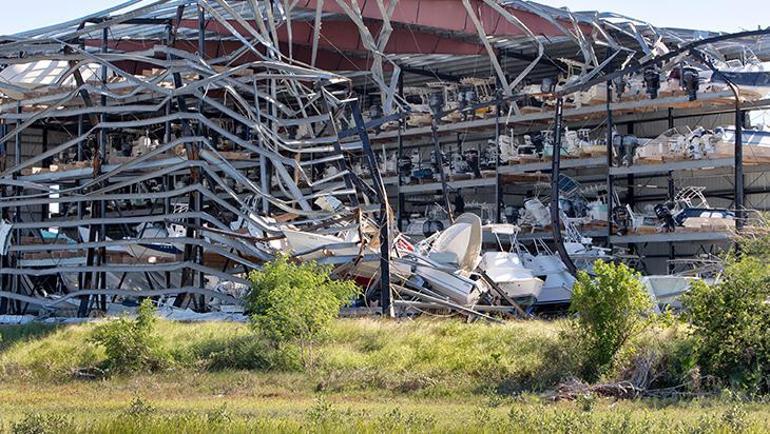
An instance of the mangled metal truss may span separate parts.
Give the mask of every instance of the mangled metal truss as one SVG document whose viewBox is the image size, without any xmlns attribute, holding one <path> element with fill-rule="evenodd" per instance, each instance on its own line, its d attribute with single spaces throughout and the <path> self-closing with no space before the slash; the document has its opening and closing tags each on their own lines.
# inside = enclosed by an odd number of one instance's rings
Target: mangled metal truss
<svg viewBox="0 0 770 434">
<path fill-rule="evenodd" d="M 94 307 L 106 308 L 107 297 L 146 296 L 175 296 L 177 307 L 191 302 L 200 310 L 210 302 L 237 304 L 236 295 L 248 286 L 246 273 L 277 253 L 266 241 L 284 236 L 277 220 L 260 217 L 258 213 L 280 215 L 283 223 L 321 228 L 330 222 L 359 221 L 359 215 L 341 204 L 331 213 L 312 205 L 319 198 L 336 198 L 348 205 L 356 205 L 360 180 L 352 181 L 339 142 L 340 130 L 350 127 L 338 119 L 350 101 L 348 79 L 296 62 L 283 55 L 273 34 L 286 17 L 280 6 L 270 7 L 268 2 L 160 1 L 131 9 L 132 1 L 122 6 L 131 10 L 117 15 L 92 16 L 75 25 L 64 25 L 21 36 L 2 45 L 4 70 L 2 116 L 6 127 L 0 142 L 6 144 L 11 162 L 2 172 L 2 273 L 3 310 L 22 313 L 29 306 L 60 309 L 75 299 L 82 316 Z M 238 49 L 208 58 L 205 32 L 206 18 L 231 31 L 231 39 L 241 43 Z M 23 136 L 40 126 L 71 137 L 35 155 L 24 156 Z M 150 26 L 167 33 L 162 42 L 124 48 L 109 32 L 141 32 Z M 196 18 L 201 26 L 195 52 L 177 47 L 191 44 L 189 33 L 181 34 L 179 27 Z M 312 172 L 316 165 L 336 165 L 339 170 L 333 176 L 318 178 Z M 360 143 L 347 143 L 344 151 L 360 149 Z"/>
</svg>

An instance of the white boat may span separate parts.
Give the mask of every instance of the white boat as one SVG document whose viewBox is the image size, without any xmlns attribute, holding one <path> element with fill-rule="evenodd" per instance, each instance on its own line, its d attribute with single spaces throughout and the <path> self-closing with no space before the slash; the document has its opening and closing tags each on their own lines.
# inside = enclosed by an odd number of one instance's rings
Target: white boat
<svg viewBox="0 0 770 434">
<path fill-rule="evenodd" d="M 184 243 L 173 243 L 151 242 L 147 241 L 130 244 L 106 247 L 107 252 L 126 253 L 138 259 L 152 262 L 157 258 L 175 259 L 177 255 L 183 254 L 184 248 Z M 171 223 L 167 226 L 156 226 L 146 223 L 140 223 L 136 228 L 138 240 L 146 239 L 148 240 L 160 238 L 175 238 L 184 236 L 184 227 L 180 225 Z M 85 227 L 78 227 L 78 232 L 83 242 L 87 242 L 89 238 L 89 228 Z M 111 241 L 113 240 L 106 236 L 105 241 Z"/>
<path fill-rule="evenodd" d="M 456 219 L 454 224 L 439 234 L 432 243 L 428 255 L 430 259 L 443 264 L 455 265 L 462 271 L 469 272 L 476 268 L 478 263 L 482 245 L 482 227 L 481 220 L 476 214 L 466 213 L 461 215 Z"/>
<path fill-rule="evenodd" d="M 533 305 L 556 304 L 568 303 L 571 298 L 573 285 L 576 279 L 571 275 L 559 256 L 553 253 L 542 240 L 535 240 L 536 253 L 532 254 L 515 239 L 519 231 L 518 226 L 507 224 L 494 224 L 483 227 L 492 232 L 497 239 L 501 252 L 494 252 L 486 253 L 481 262 L 480 268 L 484 269 L 493 281 L 503 287 L 508 295 L 520 299 L 528 297 Z M 506 234 L 510 236 L 511 252 L 504 253 L 500 239 L 499 234 Z M 507 280 L 509 284 L 504 286 L 499 284 Z"/>
<path fill-rule="evenodd" d="M 512 248 L 516 245 L 515 238 L 520 229 L 512 224 L 490 224 L 483 227 L 494 235 L 498 243 L 499 251 L 495 252 L 487 252 L 483 254 L 479 267 L 508 297 L 515 299 L 519 302 L 533 302 L 540 294 L 544 281 L 538 278 L 528 269 L 523 265 L 518 253 L 511 251 L 505 252 L 499 235 L 509 235 Z"/>
<path fill-rule="evenodd" d="M 659 311 L 661 306 L 669 306 L 677 309 L 681 308 L 681 304 L 679 300 L 679 296 L 688 291 L 693 282 L 701 279 L 697 277 L 670 275 L 652 275 L 640 277 L 640 280 L 654 301 L 656 310 Z"/>
<path fill-rule="evenodd" d="M 591 273 L 593 272 L 593 265 L 596 260 L 608 261 L 613 260 L 609 249 L 598 247 L 592 245 L 592 239 L 583 237 L 580 242 L 572 241 L 564 242 L 565 249 L 568 255 L 575 265 L 577 269 Z"/>
<path fill-rule="evenodd" d="M 481 290 L 474 281 L 456 274 L 441 270 L 433 267 L 421 265 L 415 266 L 415 274 L 426 281 L 430 286 L 433 291 L 448 298 L 454 302 L 466 306 L 471 306 L 477 303 L 481 295 Z"/>
<path fill-rule="evenodd" d="M 755 129 L 742 129 L 743 157 L 755 162 L 766 162 L 770 161 L 770 131 Z M 734 146 L 736 131 L 734 126 L 717 127 L 714 132 L 721 140 L 715 144 L 714 158 L 723 157 L 730 157 L 734 155 Z"/>
<path fill-rule="evenodd" d="M 184 253 L 184 244 L 180 243 L 155 243 L 139 243 L 126 246 L 128 253 L 137 258 L 147 259 L 152 257 L 169 258 L 173 258 Z M 171 227 L 162 226 L 161 227 L 149 225 L 142 223 L 136 227 L 140 239 L 175 238 L 184 237 L 184 228 L 178 225 Z"/>
<path fill-rule="evenodd" d="M 496 285 L 509 297 L 515 299 L 531 299 L 536 300 L 540 294 L 544 284 L 544 281 L 537 277 L 528 269 L 524 267 L 516 253 L 508 252 L 488 252 L 483 255 L 479 268 L 483 270 Z"/>
<path fill-rule="evenodd" d="M 757 93 L 759 97 L 764 97 L 770 93 L 770 62 L 762 62 L 754 58 L 743 64 L 737 60 L 726 61 L 724 65 L 718 67 L 718 72 L 711 74 L 711 82 L 719 83 L 732 82 L 743 90 L 748 89 Z"/>
<path fill-rule="evenodd" d="M 340 238 L 333 236 L 293 230 L 284 230 L 283 233 L 286 238 L 289 247 L 294 255 L 301 255 L 305 260 L 317 259 L 324 256 L 323 247 L 329 245 L 338 244 L 344 241 Z"/>
<path fill-rule="evenodd" d="M 522 256 L 524 266 L 532 272 L 532 274 L 544 280 L 544 284 L 540 292 L 536 298 L 536 305 L 569 303 L 572 295 L 572 288 L 576 280 L 569 272 L 566 266 L 558 255 L 552 254 L 545 254 L 533 255 L 525 252 Z"/>
<path fill-rule="evenodd" d="M 326 256 L 327 251 L 336 256 L 357 255 L 360 249 L 357 245 L 345 246 L 340 245 L 353 243 L 340 237 L 288 229 L 282 230 L 286 238 L 289 247 L 294 255 L 300 256 L 305 260 L 311 260 L 320 258 Z"/>
</svg>

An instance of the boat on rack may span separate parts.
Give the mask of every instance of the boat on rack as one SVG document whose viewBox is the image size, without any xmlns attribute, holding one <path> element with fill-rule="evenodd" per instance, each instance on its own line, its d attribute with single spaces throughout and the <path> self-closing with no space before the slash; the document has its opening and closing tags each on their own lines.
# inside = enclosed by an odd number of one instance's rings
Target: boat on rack
<svg viewBox="0 0 770 434">
<path fill-rule="evenodd" d="M 746 89 L 758 93 L 761 98 L 770 94 L 770 62 L 763 62 L 753 56 L 744 63 L 738 60 L 731 60 L 718 67 L 718 71 L 711 74 L 711 82 L 718 83 L 732 83 L 739 87 L 742 91 Z"/>
<path fill-rule="evenodd" d="M 287 244 L 294 256 L 300 257 L 304 260 L 311 260 L 320 258 L 326 255 L 325 250 L 330 250 L 334 249 L 338 255 L 355 255 L 358 251 L 358 247 L 354 246 L 344 247 L 339 247 L 346 243 L 344 239 L 333 235 L 327 235 L 288 229 L 284 229 L 283 233 L 286 238 Z"/>
</svg>

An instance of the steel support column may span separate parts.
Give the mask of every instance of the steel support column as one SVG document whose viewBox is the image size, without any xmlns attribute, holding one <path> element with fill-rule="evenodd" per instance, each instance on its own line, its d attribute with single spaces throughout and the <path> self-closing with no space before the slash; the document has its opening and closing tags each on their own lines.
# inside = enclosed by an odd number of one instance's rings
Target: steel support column
<svg viewBox="0 0 770 434">
<path fill-rule="evenodd" d="M 495 170 L 495 223 L 501 223 L 502 203 L 501 205 L 502 197 L 502 185 L 499 171 L 500 155 L 500 151 L 499 140 L 501 131 L 500 118 L 500 113 L 502 108 L 501 93 L 498 85 L 498 89 L 496 92 L 496 102 L 495 106 L 496 110 L 495 115 L 495 147 L 496 151 Z"/>
<path fill-rule="evenodd" d="M 20 132 L 21 120 L 16 120 L 14 131 L 15 129 L 14 158 L 14 164 L 18 166 L 21 162 L 21 156 L 22 150 L 21 148 L 22 140 Z M 13 291 L 17 293 L 21 291 L 21 280 L 19 275 L 13 276 Z M 21 222 L 21 207 L 15 206 L 14 213 L 13 222 L 17 223 Z M 22 232 L 18 228 L 15 232 L 16 242 L 21 243 Z M 19 256 L 18 254 L 11 258 L 11 266 L 18 266 Z M 16 113 L 21 115 L 22 111 L 21 104 L 17 103 Z M 17 196 L 21 194 L 22 190 L 20 187 L 15 187 L 14 190 Z M 17 314 L 20 310 L 20 303 L 17 301 L 15 304 Z M 17 176 L 14 172 L 13 176 L 14 180 Z"/>
<path fill-rule="evenodd" d="M 745 120 L 744 113 L 740 107 L 740 101 L 736 97 L 735 120 L 734 160 L 735 158 L 734 171 L 734 199 L 736 219 L 736 230 L 740 231 L 744 224 L 744 182 L 743 157 L 743 146 L 742 142 L 743 128 Z"/>
<path fill-rule="evenodd" d="M 205 11 L 202 6 L 198 6 L 198 46 L 199 54 L 202 59 L 206 59 L 206 20 Z M 199 245 L 195 247 L 195 262 L 204 266 L 204 251 L 202 246 Z M 195 206 L 194 211 L 199 212 L 203 210 L 202 201 L 203 197 L 200 191 L 195 193 Z M 198 277 L 198 288 L 205 288 L 205 273 L 201 272 L 197 273 Z M 198 306 L 201 311 L 205 310 L 205 296 L 201 294 L 198 298 Z M 201 144 L 200 142 L 195 145 L 195 155 L 189 158 L 199 159 Z M 201 98 L 199 106 L 199 113 L 203 114 L 204 110 L 204 103 Z M 204 136 L 205 132 L 203 126 L 199 124 L 199 135 Z M 196 238 L 202 238 L 201 230 L 195 229 Z M 197 227 L 201 227 L 201 219 L 195 219 Z M 199 176 L 198 180 L 202 185 L 204 182 L 203 176 Z"/>
<path fill-rule="evenodd" d="M 397 140 L 397 164 L 396 168 L 397 182 L 397 196 L 398 200 L 397 217 L 397 226 L 399 231 L 403 231 L 403 217 L 405 204 L 404 195 L 401 191 L 402 182 L 401 170 L 400 168 L 403 157 L 403 136 L 402 134 L 405 127 L 405 119 L 402 117 L 399 121 L 399 126 Z M 398 79 L 398 87 L 399 97 L 403 100 L 404 77 L 405 71 L 402 69 Z"/>
<path fill-rule="evenodd" d="M 563 104 L 563 98 L 557 98 L 555 110 L 554 142 L 553 147 L 551 178 L 551 201 L 550 205 L 552 232 L 555 245 L 560 257 L 570 273 L 575 276 L 578 273 L 575 266 L 568 254 L 565 248 L 562 235 L 559 202 L 560 157 L 562 136 Z"/>
<path fill-rule="evenodd" d="M 98 170 L 93 171 L 95 176 L 100 175 L 102 164 L 107 161 L 107 138 L 105 128 L 100 128 L 98 137 L 99 145 L 99 153 Z M 108 46 L 109 28 L 102 29 L 102 38 L 100 50 L 103 54 L 108 52 Z M 98 273 L 97 289 L 106 289 L 106 271 Z M 98 264 L 103 267 L 106 262 L 106 247 L 103 247 L 98 250 Z M 101 81 L 103 86 L 107 86 L 108 70 L 104 64 L 101 68 Z M 100 226 L 98 241 L 105 241 L 107 228 L 104 224 Z M 97 300 L 102 311 L 106 311 L 106 296 L 101 295 Z M 99 202 L 101 217 L 106 216 L 107 202 L 103 200 Z M 100 98 L 100 107 L 107 107 L 107 96 L 103 93 Z M 103 123 L 106 122 L 106 115 L 103 111 L 98 119 Z"/>
<path fill-rule="evenodd" d="M 607 219 L 608 223 L 607 242 L 608 247 L 612 248 L 610 238 L 613 234 L 613 222 L 614 192 L 613 187 L 614 180 L 609 169 L 613 167 L 613 156 L 614 152 L 613 145 L 613 120 L 611 107 L 612 93 L 612 83 L 607 80 L 606 87 L 606 108 L 607 116 L 606 129 L 607 165 L 608 169 L 607 176 Z"/>
<path fill-rule="evenodd" d="M 626 178 L 627 191 L 626 200 L 627 202 L 633 209 L 635 205 L 635 178 L 633 173 L 629 173 Z M 635 135 L 634 126 L 634 122 L 630 122 L 626 125 L 627 129 L 627 135 Z"/>
<path fill-rule="evenodd" d="M 450 203 L 448 192 L 448 187 L 446 177 L 443 166 L 443 160 L 437 131 L 438 127 L 438 119 L 436 119 L 436 114 L 434 113 L 431 119 L 431 134 L 436 162 L 436 166 L 438 171 L 442 189 L 443 200 L 449 219 L 450 224 L 454 224 L 454 218 Z"/>
<path fill-rule="evenodd" d="M 380 205 L 380 234 L 379 238 L 380 244 L 380 301 L 382 316 L 394 317 L 391 293 L 390 274 L 390 258 L 392 241 L 390 235 L 390 212 L 386 190 L 377 162 L 376 157 L 372 149 L 368 134 L 358 101 L 354 101 L 351 105 L 352 112 L 358 134 L 362 144 L 362 148 L 369 168 Z"/>
<path fill-rule="evenodd" d="M 668 198 L 669 202 L 674 203 L 674 196 L 676 196 L 676 190 L 674 187 L 674 172 L 668 170 Z M 669 106 L 668 111 L 668 130 L 674 128 L 674 108 Z M 668 258 L 673 260 L 676 256 L 676 248 L 673 243 L 668 243 Z M 670 265 L 665 268 L 671 274 L 671 267 Z"/>
<path fill-rule="evenodd" d="M 49 137 L 49 129 L 47 125 L 48 124 L 44 124 L 42 130 L 41 136 L 42 146 L 42 152 L 45 153 L 48 151 Z M 48 218 L 48 215 L 50 208 L 49 204 L 41 205 L 40 214 L 41 222 Z M 51 158 L 47 158 L 42 161 L 43 167 L 50 167 L 51 162 Z"/>
<path fill-rule="evenodd" d="M 7 157 L 7 150 L 6 143 L 0 143 L 0 169 L 5 170 L 5 160 Z M 0 272 L 0 288 L 4 291 L 10 284 L 9 282 L 10 276 Z M 5 297 L 0 297 L 0 314 L 7 314 L 9 299 Z M 8 256 L 3 254 L 0 258 L 0 268 L 4 269 L 9 267 Z M 4 137 L 7 133 L 7 126 L 6 121 L 0 121 L 0 137 Z M 6 208 L 0 204 L 0 221 L 6 220 Z M 4 198 L 6 195 L 6 186 L 0 186 L 0 198 Z"/>
</svg>

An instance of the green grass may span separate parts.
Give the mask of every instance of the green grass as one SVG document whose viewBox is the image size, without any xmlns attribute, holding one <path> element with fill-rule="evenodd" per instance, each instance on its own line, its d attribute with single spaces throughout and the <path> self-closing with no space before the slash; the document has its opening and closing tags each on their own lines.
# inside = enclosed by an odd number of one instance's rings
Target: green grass
<svg viewBox="0 0 770 434">
<path fill-rule="evenodd" d="M 0 385 L 0 414 L 5 432 L 26 423 L 34 426 L 53 425 L 50 432 L 132 432 L 153 433 L 176 432 L 202 433 L 211 432 L 430 432 L 595 433 L 690 433 L 767 432 L 770 428 L 770 412 L 765 404 L 739 404 L 723 399 L 672 402 L 654 401 L 630 401 L 616 402 L 602 399 L 590 402 L 550 402 L 528 394 L 512 397 L 487 396 L 429 399 L 406 394 L 387 396 L 371 393 L 320 393 L 300 388 L 296 390 L 280 376 L 238 372 L 221 372 L 184 376 L 166 374 L 92 382 L 71 382 L 66 384 L 25 386 L 18 383 Z M 42 432 L 18 429 L 15 432 Z"/>
<path fill-rule="evenodd" d="M 215 432 L 563 432 L 578 433 L 601 432 L 678 432 L 685 433 L 770 432 L 770 407 L 759 402 L 739 403 L 730 397 L 675 401 L 620 401 L 588 398 L 575 402 L 554 403 L 540 397 L 540 392 L 550 389 L 571 372 L 569 351 L 558 337 L 560 322 L 527 321 L 495 325 L 448 320 L 384 321 L 367 319 L 336 321 L 328 338 L 315 349 L 313 367 L 307 370 L 277 370 L 265 365 L 264 344 L 254 337 L 246 324 L 218 323 L 189 324 L 158 322 L 162 345 L 173 361 L 166 371 L 150 374 L 122 375 L 92 381 L 75 378 L 73 371 L 102 365 L 106 354 L 88 340 L 94 325 L 52 326 L 33 325 L 0 328 L 0 428 L 6 432 L 130 432 L 145 433 L 178 432 L 202 433 Z"/>
<path fill-rule="evenodd" d="M 373 389 L 400 392 L 418 392 L 434 396 L 467 392 L 476 393 L 497 389 L 509 392 L 543 390 L 556 384 L 569 370 L 562 361 L 563 352 L 558 341 L 557 324 L 545 322 L 520 322 L 501 325 L 467 324 L 457 321 L 426 321 L 387 322 L 371 320 L 340 320 L 335 323 L 328 338 L 314 350 L 313 375 L 298 375 L 305 381 L 325 390 L 336 391 Z M 22 327 L 10 327 L 1 332 L 9 335 L 0 354 L 0 380 L 24 379 L 51 382 L 70 381 L 77 368 L 90 368 L 100 365 L 105 359 L 104 350 L 87 341 L 94 324 L 47 328 L 36 327 L 35 333 L 25 333 Z M 222 323 L 187 324 L 160 322 L 157 330 L 162 339 L 161 345 L 173 361 L 171 369 L 179 371 L 210 372 L 226 369 L 265 369 L 265 347 L 244 324 Z"/>
</svg>

